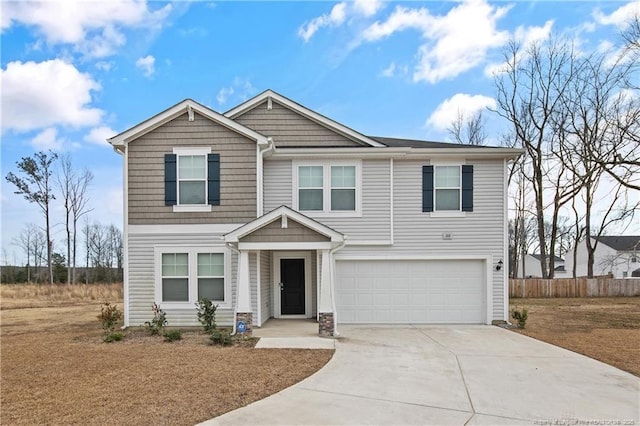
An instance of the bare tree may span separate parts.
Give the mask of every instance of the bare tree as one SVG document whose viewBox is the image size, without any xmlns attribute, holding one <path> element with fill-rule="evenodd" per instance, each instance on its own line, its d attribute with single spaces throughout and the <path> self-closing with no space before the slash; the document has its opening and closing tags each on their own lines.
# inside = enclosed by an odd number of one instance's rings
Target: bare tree
<svg viewBox="0 0 640 426">
<path fill-rule="evenodd" d="M 557 151 L 562 148 L 557 137 L 562 130 L 556 124 L 561 105 L 559 100 L 571 77 L 571 60 L 573 53 L 570 45 L 557 40 L 544 44 L 534 44 L 523 50 L 516 42 L 511 42 L 505 51 L 505 67 L 502 73 L 497 74 L 495 80 L 497 91 L 497 114 L 509 121 L 511 128 L 511 137 L 515 145 L 524 148 L 527 159 L 530 164 L 530 174 L 526 174 L 534 197 L 534 212 L 537 222 L 537 232 L 540 243 L 541 267 L 543 278 L 553 277 L 554 261 L 553 256 L 549 257 L 551 263 L 547 265 L 547 248 L 545 230 L 545 210 L 549 205 L 553 206 L 552 223 L 556 221 L 560 207 L 570 201 L 576 189 L 567 178 L 565 172 L 550 154 L 559 155 Z M 556 235 L 552 231 L 550 248 L 554 249 Z M 546 201 L 551 187 L 551 203 Z"/>
<path fill-rule="evenodd" d="M 27 282 L 30 283 L 32 278 L 31 273 L 32 267 L 37 266 L 37 243 L 39 228 L 34 224 L 27 224 L 20 233 L 20 234 L 13 239 L 12 243 L 22 249 L 26 257 Z"/>
<path fill-rule="evenodd" d="M 39 206 L 45 218 L 46 225 L 47 253 L 47 262 L 49 273 L 49 283 L 53 285 L 52 250 L 51 230 L 50 221 L 50 203 L 55 198 L 50 180 L 53 170 L 53 164 L 57 158 L 57 154 L 49 151 L 49 154 L 42 152 L 34 153 L 34 158 L 28 157 L 23 157 L 20 161 L 16 163 L 19 171 L 24 177 L 17 176 L 12 172 L 7 173 L 6 180 L 15 185 L 17 189 L 15 193 L 19 195 L 23 195 L 26 200 Z"/>
<path fill-rule="evenodd" d="M 87 208 L 89 199 L 87 191 L 90 184 L 93 179 L 93 174 L 86 168 L 79 172 L 74 170 L 70 156 L 67 154 L 61 157 L 61 165 L 57 178 L 57 182 L 59 187 L 64 201 L 67 256 L 66 258 L 70 271 L 67 275 L 67 284 L 76 283 L 77 224 L 81 217 L 92 210 Z"/>
<path fill-rule="evenodd" d="M 486 120 L 484 119 L 483 112 L 479 111 L 469 116 L 465 116 L 462 110 L 458 109 L 456 119 L 453 120 L 447 130 L 453 141 L 460 144 L 479 145 L 484 145 L 486 141 L 487 137 L 485 129 Z"/>
</svg>

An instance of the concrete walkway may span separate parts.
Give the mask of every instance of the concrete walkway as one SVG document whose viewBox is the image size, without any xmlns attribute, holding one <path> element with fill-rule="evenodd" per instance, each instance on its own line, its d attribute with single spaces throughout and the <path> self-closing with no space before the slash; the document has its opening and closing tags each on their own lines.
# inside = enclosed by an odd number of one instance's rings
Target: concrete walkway
<svg viewBox="0 0 640 426">
<path fill-rule="evenodd" d="M 589 358 L 497 327 L 487 326 L 410 326 L 404 327 L 340 326 L 342 338 L 336 341 L 336 354 L 326 366 L 308 379 L 267 398 L 203 423 L 208 425 L 379 424 L 408 425 L 604 425 L 623 424 L 640 425 L 640 382 L 637 377 Z"/>
</svg>

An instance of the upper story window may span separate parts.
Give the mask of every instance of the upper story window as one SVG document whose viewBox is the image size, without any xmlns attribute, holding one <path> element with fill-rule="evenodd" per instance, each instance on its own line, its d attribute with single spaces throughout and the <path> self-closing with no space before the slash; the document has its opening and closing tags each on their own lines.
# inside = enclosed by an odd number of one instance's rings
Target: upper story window
<svg viewBox="0 0 640 426">
<path fill-rule="evenodd" d="M 302 212 L 307 212 L 313 215 L 324 214 L 350 216 L 360 216 L 361 179 L 360 174 L 360 162 L 327 162 L 314 162 L 310 164 L 294 163 L 293 167 L 294 183 L 293 195 L 295 208 Z"/>
<path fill-rule="evenodd" d="M 178 205 L 199 204 L 206 204 L 206 187 L 207 183 L 206 164 L 206 155 L 178 155 L 177 159 L 178 163 L 178 173 L 177 177 L 178 183 Z"/>
<path fill-rule="evenodd" d="M 434 189 L 435 207 L 435 211 L 459 211 L 461 203 L 461 170 L 460 166 L 434 166 L 435 182 Z"/>
<path fill-rule="evenodd" d="M 473 212 L 473 165 L 462 165 L 444 164 L 442 165 L 430 165 L 422 167 L 422 212 L 441 213 L 447 215 L 462 215 L 462 212 Z"/>
<path fill-rule="evenodd" d="M 173 148 L 173 154 L 166 154 L 164 159 L 165 165 L 165 205 L 172 206 L 174 212 L 197 212 L 201 211 L 208 212 L 212 211 L 212 205 L 220 205 L 220 154 L 210 153 L 211 149 L 207 147 L 183 148 Z"/>
</svg>

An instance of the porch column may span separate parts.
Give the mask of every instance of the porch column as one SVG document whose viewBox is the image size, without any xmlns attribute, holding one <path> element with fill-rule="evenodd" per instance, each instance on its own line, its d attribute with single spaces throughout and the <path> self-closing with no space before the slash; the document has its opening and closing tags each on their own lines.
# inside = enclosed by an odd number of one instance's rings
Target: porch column
<svg viewBox="0 0 640 426">
<path fill-rule="evenodd" d="M 243 321 L 246 325 L 245 335 L 250 336 L 252 335 L 252 316 L 251 299 L 250 284 L 249 261 L 249 253 L 246 251 L 240 251 L 238 256 L 237 277 L 237 292 L 236 315 L 236 321 Z"/>
<path fill-rule="evenodd" d="M 330 266 L 330 250 L 321 250 L 321 276 L 319 288 L 319 335 L 322 337 L 332 337 L 334 333 L 334 315 L 332 303 L 333 287 Z"/>
</svg>

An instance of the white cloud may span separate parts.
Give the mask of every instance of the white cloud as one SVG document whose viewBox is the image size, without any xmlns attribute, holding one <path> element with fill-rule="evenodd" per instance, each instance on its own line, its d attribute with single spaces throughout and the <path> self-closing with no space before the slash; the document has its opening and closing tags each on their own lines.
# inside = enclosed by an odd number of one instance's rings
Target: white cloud
<svg viewBox="0 0 640 426">
<path fill-rule="evenodd" d="M 146 1 L 130 0 L 106 1 L 99 2 L 81 1 L 8 2 L 1 2 L 2 11 L 1 30 L 6 30 L 16 23 L 34 27 L 41 36 L 51 45 L 62 44 L 73 44 L 79 52 L 92 57 L 103 57 L 113 54 L 116 48 L 125 44 L 125 37 L 119 29 L 126 27 L 140 27 L 148 29 L 157 29 L 169 15 L 173 8 L 171 3 L 157 10 L 150 10 Z"/>
<path fill-rule="evenodd" d="M 547 20 L 543 26 L 530 26 L 526 27 L 522 26 L 517 27 L 512 36 L 512 39 L 525 48 L 520 53 L 520 57 L 524 57 L 526 51 L 526 47 L 548 40 L 554 25 L 554 20 Z M 489 78 L 493 78 L 497 74 L 503 73 L 506 69 L 506 62 L 494 62 L 486 65 L 484 71 L 484 75 Z"/>
<path fill-rule="evenodd" d="M 354 10 L 358 13 L 366 17 L 369 17 L 374 15 L 382 8 L 383 4 L 380 0 L 355 0 L 353 4 Z"/>
<path fill-rule="evenodd" d="M 95 63 L 95 66 L 98 70 L 106 72 L 110 71 L 114 67 L 115 63 L 112 61 L 99 61 Z"/>
<path fill-rule="evenodd" d="M 112 129 L 108 126 L 104 125 L 92 128 L 89 133 L 84 136 L 84 141 L 98 145 L 103 146 L 110 146 L 107 141 L 107 139 L 117 134 L 117 132 Z"/>
<path fill-rule="evenodd" d="M 216 99 L 220 105 L 223 105 L 233 96 L 235 100 L 242 102 L 248 99 L 256 93 L 256 89 L 248 79 L 240 77 L 235 77 L 231 85 L 221 88 L 217 94 Z"/>
<path fill-rule="evenodd" d="M 635 1 L 626 4 L 617 9 L 609 15 L 605 15 L 601 10 L 597 9 L 593 12 L 593 17 L 598 24 L 605 25 L 612 25 L 623 29 L 627 27 L 631 19 L 635 16 L 640 16 L 640 1 Z"/>
<path fill-rule="evenodd" d="M 229 96 L 233 95 L 234 91 L 233 87 L 229 86 L 230 87 L 224 87 L 220 89 L 216 97 L 217 101 L 221 105 L 225 104 Z"/>
<path fill-rule="evenodd" d="M 442 102 L 429 117 L 426 124 L 438 130 L 443 131 L 450 127 L 451 123 L 457 118 L 460 113 L 466 118 L 488 107 L 495 108 L 496 102 L 494 98 L 482 95 L 471 95 L 463 93 L 458 93 Z"/>
<path fill-rule="evenodd" d="M 76 127 L 92 126 L 99 123 L 103 114 L 102 110 L 90 106 L 92 99 L 91 92 L 100 90 L 101 86 L 90 75 L 80 72 L 71 64 L 57 59 L 37 63 L 16 61 L 8 63 L 6 69 L 0 70 L 0 78 L 2 113 L 2 130 L 28 131 L 58 125 L 68 125 Z"/>
<path fill-rule="evenodd" d="M 395 62 L 392 62 L 389 66 L 382 71 L 382 76 L 387 77 L 392 77 L 394 74 L 396 69 L 396 65 Z"/>
<path fill-rule="evenodd" d="M 484 60 L 488 50 L 504 45 L 509 40 L 509 32 L 497 30 L 497 23 L 509 10 L 511 6 L 495 7 L 482 0 L 469 0 L 454 7 L 445 15 L 432 15 L 427 8 L 414 9 L 398 6 L 385 22 L 376 22 L 368 27 L 362 34 L 362 40 L 370 42 L 381 40 L 403 30 L 412 29 L 420 31 L 425 41 L 418 50 L 418 63 L 414 71 L 413 80 L 434 83 L 446 79 L 450 79 L 478 65 Z"/>
<path fill-rule="evenodd" d="M 37 150 L 43 150 L 62 151 L 64 148 L 65 140 L 58 138 L 58 132 L 55 127 L 51 127 L 44 130 L 34 137 L 30 142 L 32 147 Z"/>
<path fill-rule="evenodd" d="M 332 10 L 328 14 L 324 14 L 309 21 L 302 25 L 298 30 L 298 35 L 307 43 L 315 33 L 321 28 L 329 26 L 336 26 L 340 25 L 345 21 L 347 4 L 344 1 L 333 6 Z"/>
<path fill-rule="evenodd" d="M 148 78 L 152 76 L 155 72 L 155 58 L 151 55 L 146 55 L 148 56 L 138 58 L 135 63 L 136 67 L 142 71 L 144 76 Z"/>
</svg>

